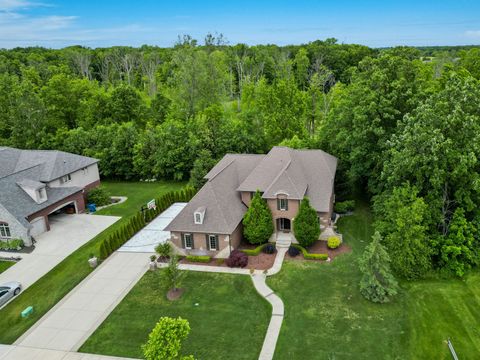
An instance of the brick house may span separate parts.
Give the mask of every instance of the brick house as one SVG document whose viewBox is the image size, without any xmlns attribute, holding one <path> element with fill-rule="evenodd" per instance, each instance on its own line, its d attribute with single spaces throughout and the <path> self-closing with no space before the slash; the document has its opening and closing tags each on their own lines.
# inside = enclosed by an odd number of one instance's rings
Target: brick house
<svg viewBox="0 0 480 360">
<path fill-rule="evenodd" d="M 82 156 L 59 151 L 23 150 L 6 147 L 0 147 L 0 240 L 13 239 L 22 239 L 27 246 L 32 245 L 32 238 L 50 229 L 49 216 L 59 211 L 67 211 L 73 213 L 80 213 L 84 211 L 86 192 L 100 183 L 97 159 Z"/>
<path fill-rule="evenodd" d="M 207 182 L 181 212 L 166 228 L 171 234 L 171 242 L 179 254 L 204 254 L 225 259 L 240 244 L 242 237 L 242 219 L 255 192 L 259 190 L 271 210 L 276 232 L 269 241 L 275 241 L 279 233 L 291 233 L 293 229 L 293 221 L 298 211 L 300 202 L 304 197 L 308 197 L 312 206 L 316 210 L 320 220 L 322 234 L 330 229 L 334 200 L 334 182 L 337 163 L 336 158 L 320 150 L 297 150 L 286 147 L 274 147 L 267 155 L 245 154 L 228 154 L 205 176 Z M 295 243 L 294 235 L 290 235 Z"/>
</svg>

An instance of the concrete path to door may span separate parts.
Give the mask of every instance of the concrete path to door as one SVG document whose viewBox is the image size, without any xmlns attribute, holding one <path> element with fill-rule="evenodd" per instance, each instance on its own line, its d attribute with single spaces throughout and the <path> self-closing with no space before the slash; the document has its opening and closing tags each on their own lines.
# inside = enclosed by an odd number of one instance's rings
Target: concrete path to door
<svg viewBox="0 0 480 360">
<path fill-rule="evenodd" d="M 115 252 L 45 315 L 31 328 L 14 343 L 19 346 L 63 351 L 77 351 L 84 342 L 96 329 L 134 286 L 147 270 L 150 254 L 140 253 L 127 253 Z"/>
<path fill-rule="evenodd" d="M 0 284 L 9 281 L 19 281 L 22 285 L 23 290 L 27 288 L 52 269 L 69 255 L 94 237 L 120 219 L 120 217 L 108 216 L 102 216 L 83 214 L 59 214 L 50 219 L 51 230 L 42 234 L 37 237 L 37 242 L 33 251 L 28 254 L 20 254 L 5 252 L 0 252 L 1 256 L 6 257 L 19 256 L 23 259 L 0 274 Z"/>
</svg>

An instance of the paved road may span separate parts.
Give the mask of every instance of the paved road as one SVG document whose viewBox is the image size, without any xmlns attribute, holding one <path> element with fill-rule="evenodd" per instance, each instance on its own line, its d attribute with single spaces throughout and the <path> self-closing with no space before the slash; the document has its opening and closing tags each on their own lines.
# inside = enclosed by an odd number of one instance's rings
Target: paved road
<svg viewBox="0 0 480 360">
<path fill-rule="evenodd" d="M 22 260 L 2 273 L 0 275 L 0 284 L 9 281 L 19 281 L 25 289 L 31 285 L 48 272 L 69 255 L 102 231 L 107 228 L 121 218 L 110 216 L 100 216 L 84 214 L 76 214 L 70 215 L 62 214 L 51 217 L 51 230 L 38 236 L 36 246 L 32 253 L 28 254 L 18 254 Z M 0 252 L 1 256 L 11 257 L 13 253 Z"/>
<path fill-rule="evenodd" d="M 115 252 L 43 317 L 27 332 L 14 343 L 23 347 L 67 351 L 76 351 L 104 320 L 138 281 L 147 270 L 150 254 L 140 253 L 125 253 Z"/>
</svg>

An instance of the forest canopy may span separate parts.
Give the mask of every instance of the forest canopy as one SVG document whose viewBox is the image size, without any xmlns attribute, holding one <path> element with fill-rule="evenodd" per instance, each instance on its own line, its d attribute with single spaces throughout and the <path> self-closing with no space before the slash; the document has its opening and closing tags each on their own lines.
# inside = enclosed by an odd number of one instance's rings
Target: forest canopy
<svg viewBox="0 0 480 360">
<path fill-rule="evenodd" d="M 336 191 L 339 198 L 353 188 L 363 189 L 373 202 L 377 221 L 376 226 L 392 259 L 393 271 L 406 278 L 424 277 L 431 269 L 440 269 L 460 276 L 479 263 L 480 215 L 480 182 L 478 161 L 480 154 L 480 49 L 476 47 L 410 48 L 372 49 L 362 45 L 340 44 L 334 39 L 293 46 L 226 44 L 224 37 L 208 35 L 203 45 L 186 35 L 171 49 L 151 46 L 98 48 L 93 49 L 76 46 L 62 49 L 20 48 L 0 51 L 0 145 L 22 148 L 57 149 L 99 158 L 102 176 L 109 178 L 193 180 L 195 186 L 201 186 L 203 174 L 226 153 L 264 153 L 278 144 L 299 148 L 320 148 L 339 157 Z"/>
</svg>

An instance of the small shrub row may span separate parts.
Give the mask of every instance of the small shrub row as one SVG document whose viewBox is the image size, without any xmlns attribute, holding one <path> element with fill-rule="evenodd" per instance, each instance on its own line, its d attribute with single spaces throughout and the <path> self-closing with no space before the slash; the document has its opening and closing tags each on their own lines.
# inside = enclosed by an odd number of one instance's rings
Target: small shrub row
<svg viewBox="0 0 480 360">
<path fill-rule="evenodd" d="M 249 256 L 255 256 L 259 255 L 262 250 L 267 244 L 264 244 L 260 245 L 254 249 L 245 249 L 239 250 L 242 252 L 248 255 Z"/>
<path fill-rule="evenodd" d="M 244 252 L 237 250 L 233 250 L 230 255 L 226 260 L 225 263 L 230 267 L 239 267 L 243 268 L 247 266 L 248 264 L 248 256 Z"/>
<path fill-rule="evenodd" d="M 336 202 L 334 207 L 334 211 L 337 213 L 343 214 L 354 210 L 355 205 L 355 201 L 353 200 L 345 200 L 347 201 L 340 202 Z"/>
<path fill-rule="evenodd" d="M 339 247 L 341 243 L 341 241 L 339 237 L 337 236 L 330 236 L 327 241 L 327 247 L 331 249 L 335 249 Z"/>
<path fill-rule="evenodd" d="M 88 191 L 87 196 L 87 202 L 90 204 L 95 204 L 97 207 L 111 204 L 111 202 L 110 193 L 102 186 L 100 186 Z"/>
<path fill-rule="evenodd" d="M 124 244 L 128 240 L 137 232 L 158 215 L 176 202 L 188 202 L 195 194 L 195 189 L 190 186 L 178 191 L 170 191 L 155 200 L 157 208 L 148 210 L 143 213 L 139 211 L 138 213 L 130 217 L 118 230 L 108 237 L 104 239 L 100 246 L 100 258 L 105 259 Z"/>
<path fill-rule="evenodd" d="M 22 239 L 12 239 L 10 240 L 0 241 L 0 250 L 18 250 L 18 249 L 23 247 L 24 245 L 24 243 Z"/>
<path fill-rule="evenodd" d="M 328 258 L 328 254 L 324 254 L 322 253 L 320 254 L 310 253 L 303 247 L 297 244 L 292 244 L 291 247 L 297 248 L 303 254 L 304 258 L 304 259 L 311 260 L 327 260 Z"/>
<path fill-rule="evenodd" d="M 187 261 L 194 262 L 205 263 L 209 263 L 211 259 L 211 257 L 210 256 L 202 255 L 187 255 L 186 258 Z"/>
</svg>

